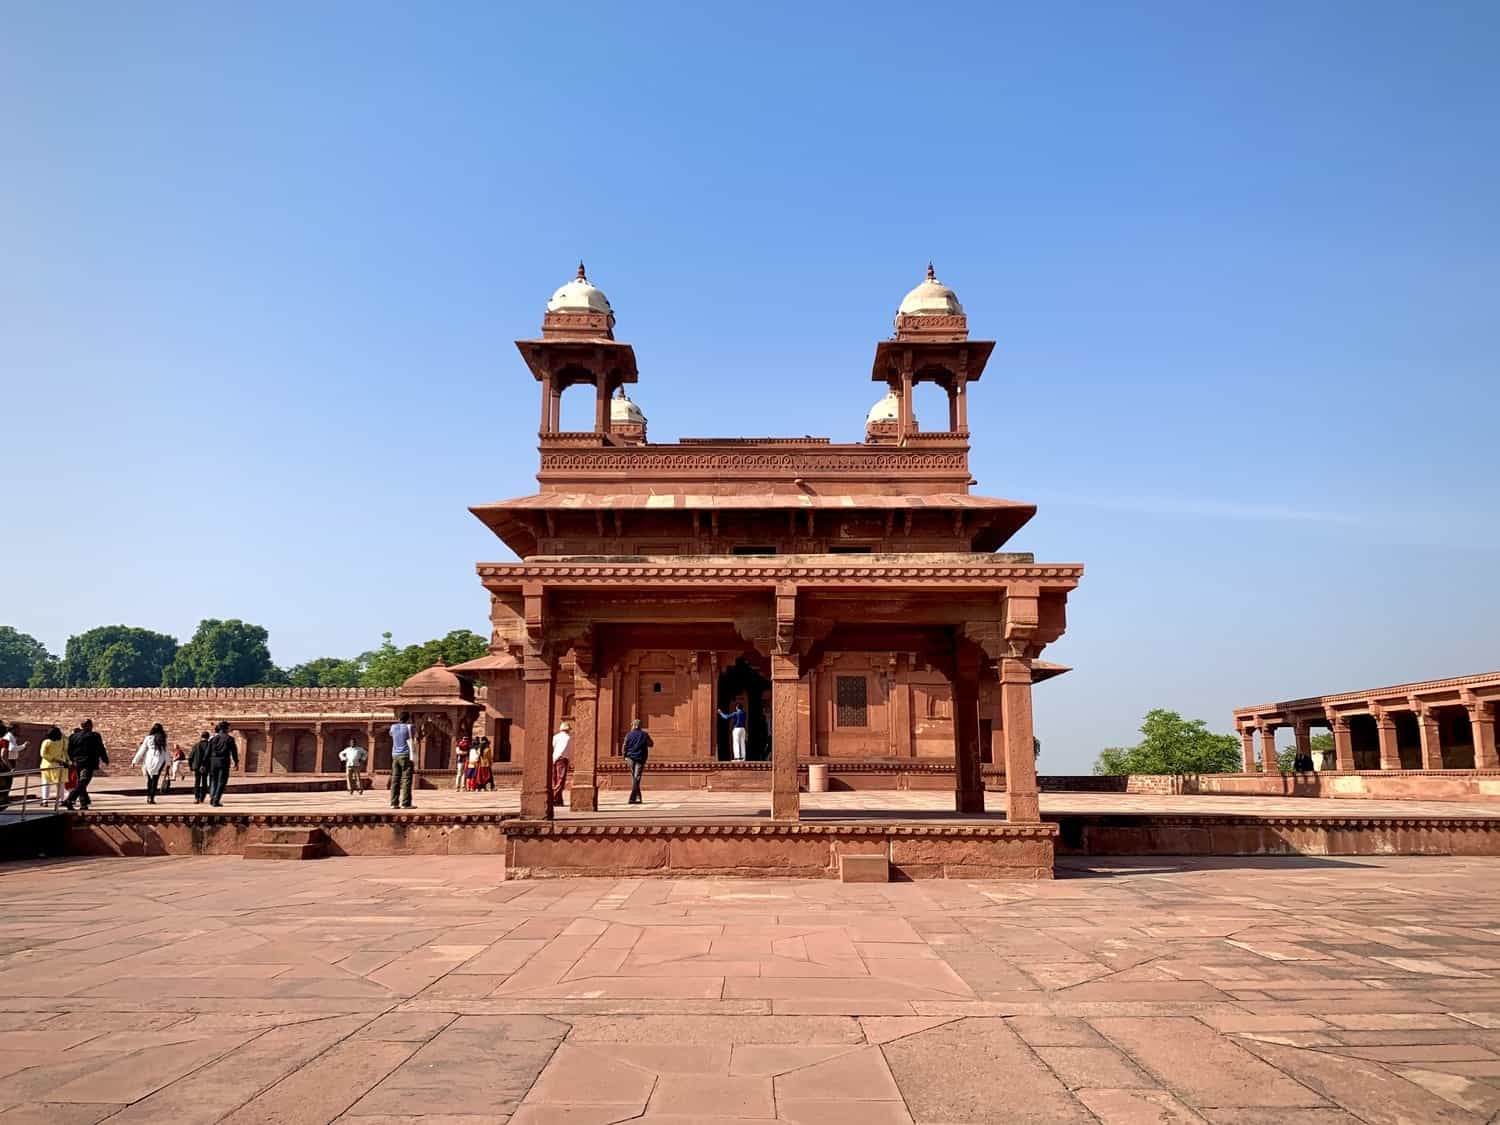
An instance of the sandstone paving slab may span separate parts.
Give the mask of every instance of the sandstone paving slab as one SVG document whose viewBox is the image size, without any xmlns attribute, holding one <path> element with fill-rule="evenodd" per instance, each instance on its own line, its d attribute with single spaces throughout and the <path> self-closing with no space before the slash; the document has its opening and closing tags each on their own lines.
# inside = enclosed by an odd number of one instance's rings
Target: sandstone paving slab
<svg viewBox="0 0 1500 1125">
<path fill-rule="evenodd" d="M 889 1042 L 950 1022 L 951 1017 L 911 1016 L 866 1016 L 859 1020 L 867 1042 L 877 1045 Z"/>
<path fill-rule="evenodd" d="M 1060 1081 L 1000 1018 L 976 1018 L 955 1021 L 884 1045 L 882 1051 L 909 1112 L 917 1122 L 1087 1122 L 1093 1119 L 1071 1096 Z"/>
<path fill-rule="evenodd" d="M 525 1095 L 527 1102 L 562 1106 L 604 1104 L 616 1107 L 630 1107 L 637 1114 L 643 1110 L 656 1084 L 654 1073 L 616 1058 L 612 1052 L 600 1046 L 579 1046 L 563 1043 L 551 1056 L 544 1069 Z"/>
<path fill-rule="evenodd" d="M 778 1120 L 799 1125 L 912 1125 L 913 1120 L 902 1102 L 896 1101 L 846 1101 L 806 1100 L 777 1098 Z"/>
<path fill-rule="evenodd" d="M 0 1118 L 8 1125 L 94 1125 L 119 1111 L 124 1106 L 108 1103 L 77 1103 L 37 1102 L 8 1105 L 0 1097 Z"/>
<path fill-rule="evenodd" d="M 1092 1088 L 1106 1088 L 1121 1089 L 1158 1087 L 1157 1081 L 1146 1074 L 1123 1054 L 1110 1048 L 1101 1046 L 1034 1046 L 1037 1055 L 1069 1089 Z"/>
<path fill-rule="evenodd" d="M 689 1075 L 670 1074 L 661 1076 L 650 1096 L 650 1114 L 708 1117 L 714 1115 L 756 1119 L 773 1119 L 776 1115 L 772 1079 L 759 1077 Z"/>
<path fill-rule="evenodd" d="M 1099 1088 L 1076 1091 L 1078 1099 L 1101 1125 L 1201 1125 L 1206 1120 L 1170 1094 L 1157 1090 Z"/>
</svg>

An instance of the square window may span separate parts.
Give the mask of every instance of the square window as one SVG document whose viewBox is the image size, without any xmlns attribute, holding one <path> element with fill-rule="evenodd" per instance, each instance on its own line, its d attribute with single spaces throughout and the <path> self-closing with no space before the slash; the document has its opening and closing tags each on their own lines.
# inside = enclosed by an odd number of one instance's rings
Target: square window
<svg viewBox="0 0 1500 1125">
<path fill-rule="evenodd" d="M 868 702 L 867 679 L 863 676 L 837 676 L 836 681 L 836 725 L 840 727 L 868 727 Z"/>
</svg>

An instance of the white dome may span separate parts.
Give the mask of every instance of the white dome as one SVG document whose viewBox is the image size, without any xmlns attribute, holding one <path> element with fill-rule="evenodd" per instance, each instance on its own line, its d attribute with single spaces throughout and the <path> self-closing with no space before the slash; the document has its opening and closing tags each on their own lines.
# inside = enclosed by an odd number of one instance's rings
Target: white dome
<svg viewBox="0 0 1500 1125">
<path fill-rule="evenodd" d="M 605 294 L 587 279 L 581 261 L 576 277 L 555 291 L 545 307 L 548 312 L 578 311 L 600 313 L 613 317 L 613 311 Z"/>
<path fill-rule="evenodd" d="M 963 315 L 964 311 L 954 291 L 936 279 L 932 266 L 929 262 L 926 278 L 902 299 L 897 314 L 912 315 Z"/>
<path fill-rule="evenodd" d="M 891 390 L 871 408 L 867 415 L 866 422 L 867 426 L 874 423 L 899 421 L 900 405 L 899 399 L 895 391 Z M 912 427 L 918 425 L 914 415 L 911 420 Z"/>
<path fill-rule="evenodd" d="M 612 423 L 632 423 L 645 425 L 647 421 L 646 417 L 637 404 L 626 395 L 622 387 L 619 394 L 610 401 L 610 418 Z"/>
</svg>

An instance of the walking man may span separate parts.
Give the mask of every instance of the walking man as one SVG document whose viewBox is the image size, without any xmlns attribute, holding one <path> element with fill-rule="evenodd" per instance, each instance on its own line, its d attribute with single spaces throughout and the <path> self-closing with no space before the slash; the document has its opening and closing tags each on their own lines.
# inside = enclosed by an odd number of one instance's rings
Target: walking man
<svg viewBox="0 0 1500 1125">
<path fill-rule="evenodd" d="M 739 698 L 735 697 L 735 710 L 727 714 L 721 710 L 718 712 L 721 719 L 728 721 L 731 725 L 732 752 L 734 761 L 745 761 L 747 757 L 748 734 L 747 727 L 747 713 Z"/>
<path fill-rule="evenodd" d="M 220 721 L 214 728 L 215 732 L 208 742 L 207 755 L 209 762 L 210 785 L 209 800 L 212 807 L 222 806 L 222 800 L 231 767 L 239 768 L 239 759 L 236 742 L 230 734 L 227 721 Z"/>
<path fill-rule="evenodd" d="M 209 773 L 208 750 L 211 737 L 209 730 L 204 730 L 189 755 L 188 764 L 194 775 L 194 802 L 200 805 L 206 799 L 209 789 Z"/>
<path fill-rule="evenodd" d="M 344 764 L 349 795 L 362 794 L 363 790 L 361 774 L 361 767 L 366 752 L 358 745 L 355 736 L 351 735 L 345 748 L 340 751 L 339 758 Z"/>
<path fill-rule="evenodd" d="M 68 753 L 71 764 L 78 772 L 78 782 L 62 802 L 71 811 L 78 802 L 86 812 L 92 804 L 87 788 L 100 764 L 108 764 L 109 758 L 102 737 L 94 731 L 92 719 L 85 719 L 79 728 L 69 738 Z"/>
<path fill-rule="evenodd" d="M 622 751 L 624 756 L 630 763 L 632 786 L 628 804 L 642 804 L 641 781 L 649 750 L 653 744 L 651 737 L 642 727 L 641 719 L 632 719 L 631 728 L 624 739 Z"/>
<path fill-rule="evenodd" d="M 409 712 L 402 712 L 399 721 L 390 727 L 392 743 L 390 794 L 390 807 L 412 809 L 413 763 L 411 743 L 413 735 Z"/>
</svg>

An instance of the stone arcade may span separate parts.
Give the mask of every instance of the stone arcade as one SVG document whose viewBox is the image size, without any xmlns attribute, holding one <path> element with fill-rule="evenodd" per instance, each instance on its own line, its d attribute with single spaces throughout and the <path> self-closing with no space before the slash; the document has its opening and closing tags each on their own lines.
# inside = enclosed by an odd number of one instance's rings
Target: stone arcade
<svg viewBox="0 0 1500 1125">
<path fill-rule="evenodd" d="M 540 337 L 516 343 L 540 390 L 540 492 L 472 509 L 522 561 L 478 565 L 491 599 L 491 654 L 453 669 L 485 684 L 485 731 L 521 763 L 521 814 L 531 821 L 553 818 L 547 792 L 550 734 L 564 717 L 574 724 L 572 809 L 590 811 L 632 718 L 641 717 L 655 739 L 654 766 L 727 760 L 729 732 L 719 713 L 740 702 L 749 714 L 751 762 L 722 767 L 769 786 L 774 821 L 799 820 L 799 771 L 820 760 L 951 763 L 957 812 L 976 815 L 986 809 L 982 767 L 1004 775 L 1005 811 L 1010 824 L 1039 824 L 1032 727 L 1032 684 L 1063 669 L 1037 659 L 1064 631 L 1066 600 L 1083 575 L 1080 564 L 1037 564 L 1031 555 L 999 551 L 1036 510 L 1032 505 L 970 494 L 968 402 L 995 344 L 969 338 L 966 314 L 954 293 L 929 273 L 900 303 L 893 338 L 877 343 L 871 379 L 882 388 L 861 443 L 835 444 L 824 438 L 692 438 L 664 445 L 647 441 L 645 416 L 624 390 L 638 379 L 635 350 L 615 337 L 615 312 L 582 268 L 547 303 Z M 560 428 L 562 395 L 580 384 L 593 390 L 594 429 L 567 433 Z M 946 427 L 919 430 L 913 406 L 915 385 L 933 383 L 948 396 Z"/>
</svg>

